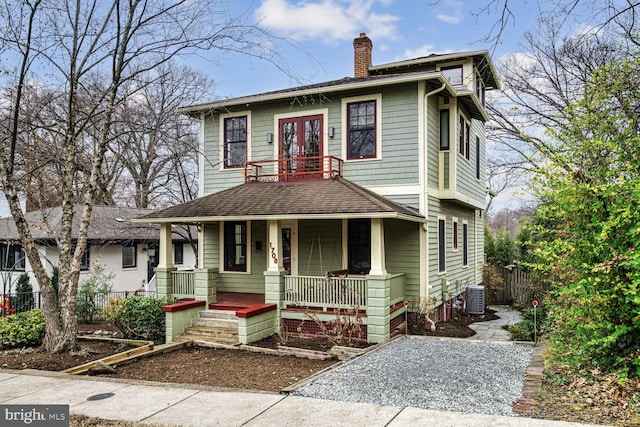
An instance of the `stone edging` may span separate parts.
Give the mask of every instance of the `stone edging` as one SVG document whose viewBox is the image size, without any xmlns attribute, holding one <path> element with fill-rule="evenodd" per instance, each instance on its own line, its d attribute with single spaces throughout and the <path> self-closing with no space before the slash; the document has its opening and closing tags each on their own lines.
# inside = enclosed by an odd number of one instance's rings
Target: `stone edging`
<svg viewBox="0 0 640 427">
<path fill-rule="evenodd" d="M 512 409 L 515 414 L 526 416 L 531 416 L 535 405 L 536 399 L 540 394 L 542 383 L 542 376 L 544 368 L 543 346 L 541 345 L 536 346 L 532 355 L 531 362 L 526 372 L 522 392 L 522 396 L 513 404 Z"/>
</svg>

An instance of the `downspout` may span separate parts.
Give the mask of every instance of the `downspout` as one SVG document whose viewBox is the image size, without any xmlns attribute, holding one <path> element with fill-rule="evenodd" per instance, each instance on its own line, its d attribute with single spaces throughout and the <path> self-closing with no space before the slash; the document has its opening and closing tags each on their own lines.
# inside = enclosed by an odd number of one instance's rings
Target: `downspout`
<svg viewBox="0 0 640 427">
<path fill-rule="evenodd" d="M 426 271 L 426 278 L 427 300 L 429 296 L 429 273 L 430 267 L 428 263 L 429 257 L 428 221 L 429 216 L 428 191 L 428 165 L 429 159 L 428 155 L 429 151 L 429 108 L 428 101 L 429 97 L 443 91 L 446 87 L 446 82 L 443 82 L 441 87 L 424 94 L 425 124 L 425 150 L 426 154 L 425 156 L 424 181 L 425 184 L 424 189 L 425 193 L 424 197 L 425 209 L 425 215 L 427 219 L 427 224 L 425 224 L 426 240 L 426 258 L 427 262 Z M 429 317 L 429 313 L 426 313 L 426 318 L 430 323 L 432 332 L 436 329 L 434 321 Z"/>
</svg>

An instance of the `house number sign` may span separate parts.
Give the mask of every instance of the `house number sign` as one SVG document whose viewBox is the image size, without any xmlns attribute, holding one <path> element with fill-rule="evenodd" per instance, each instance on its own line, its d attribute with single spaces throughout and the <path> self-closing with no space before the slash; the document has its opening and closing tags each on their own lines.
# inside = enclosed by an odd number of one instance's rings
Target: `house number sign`
<svg viewBox="0 0 640 427">
<path fill-rule="evenodd" d="M 272 242 L 269 243 L 269 244 L 271 252 L 271 256 L 273 260 L 274 264 L 278 264 L 277 256 L 275 250 L 275 249 L 272 244 Z"/>
</svg>

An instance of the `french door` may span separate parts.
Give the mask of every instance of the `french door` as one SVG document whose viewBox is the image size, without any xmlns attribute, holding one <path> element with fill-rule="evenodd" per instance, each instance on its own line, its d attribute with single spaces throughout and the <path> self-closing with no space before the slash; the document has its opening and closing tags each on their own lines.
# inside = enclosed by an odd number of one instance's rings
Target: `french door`
<svg viewBox="0 0 640 427">
<path fill-rule="evenodd" d="M 280 157 L 283 161 L 280 164 L 280 172 L 285 179 L 314 179 L 322 177 L 322 147 L 323 143 L 322 138 L 322 132 L 323 126 L 322 115 L 314 115 L 301 117 L 282 119 L 279 120 L 280 139 Z"/>
</svg>

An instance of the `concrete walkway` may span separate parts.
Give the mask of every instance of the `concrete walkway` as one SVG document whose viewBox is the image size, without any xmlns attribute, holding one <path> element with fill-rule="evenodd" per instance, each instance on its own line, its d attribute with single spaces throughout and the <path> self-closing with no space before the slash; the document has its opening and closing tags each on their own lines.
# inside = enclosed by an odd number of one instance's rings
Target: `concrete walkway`
<svg viewBox="0 0 640 427">
<path fill-rule="evenodd" d="M 470 339 L 497 341 L 510 341 L 510 334 L 507 330 L 503 329 L 503 326 L 515 324 L 520 322 L 522 317 L 520 312 L 504 305 L 498 305 L 486 307 L 496 311 L 496 315 L 500 317 L 499 319 L 490 321 L 474 323 L 468 326 L 477 333 Z"/>
<path fill-rule="evenodd" d="M 199 427 L 212 426 L 312 426 L 324 427 L 329 424 L 370 427 L 381 426 L 398 427 L 431 425 L 442 426 L 474 426 L 562 427 L 585 426 L 581 424 L 526 418 L 444 412 L 414 408 L 331 401 L 278 394 L 218 389 L 207 387 L 183 386 L 130 380 L 126 381 L 29 370 L 0 372 L 0 404 L 23 404 L 28 405 L 69 404 L 71 413 L 114 420 Z M 111 396 L 101 400 L 89 400 L 92 396 L 103 395 Z"/>
<path fill-rule="evenodd" d="M 31 370 L 13 371 L 0 369 L 0 404 L 68 404 L 71 413 L 114 420 L 198 427 L 213 426 L 323 426 L 337 422 L 341 425 L 370 427 L 381 426 L 396 427 L 434 425 L 441 427 L 454 426 L 575 427 L 583 424 L 526 418 L 438 411 L 415 408 L 331 401 L 270 393 L 233 390 L 196 386 L 91 377 Z M 509 340 L 509 334 L 501 326 L 519 322 L 519 313 L 504 306 L 494 306 L 500 319 L 471 325 L 479 333 L 470 339 L 497 340 Z M 92 398 L 100 395 L 106 398 L 98 400 Z"/>
</svg>

